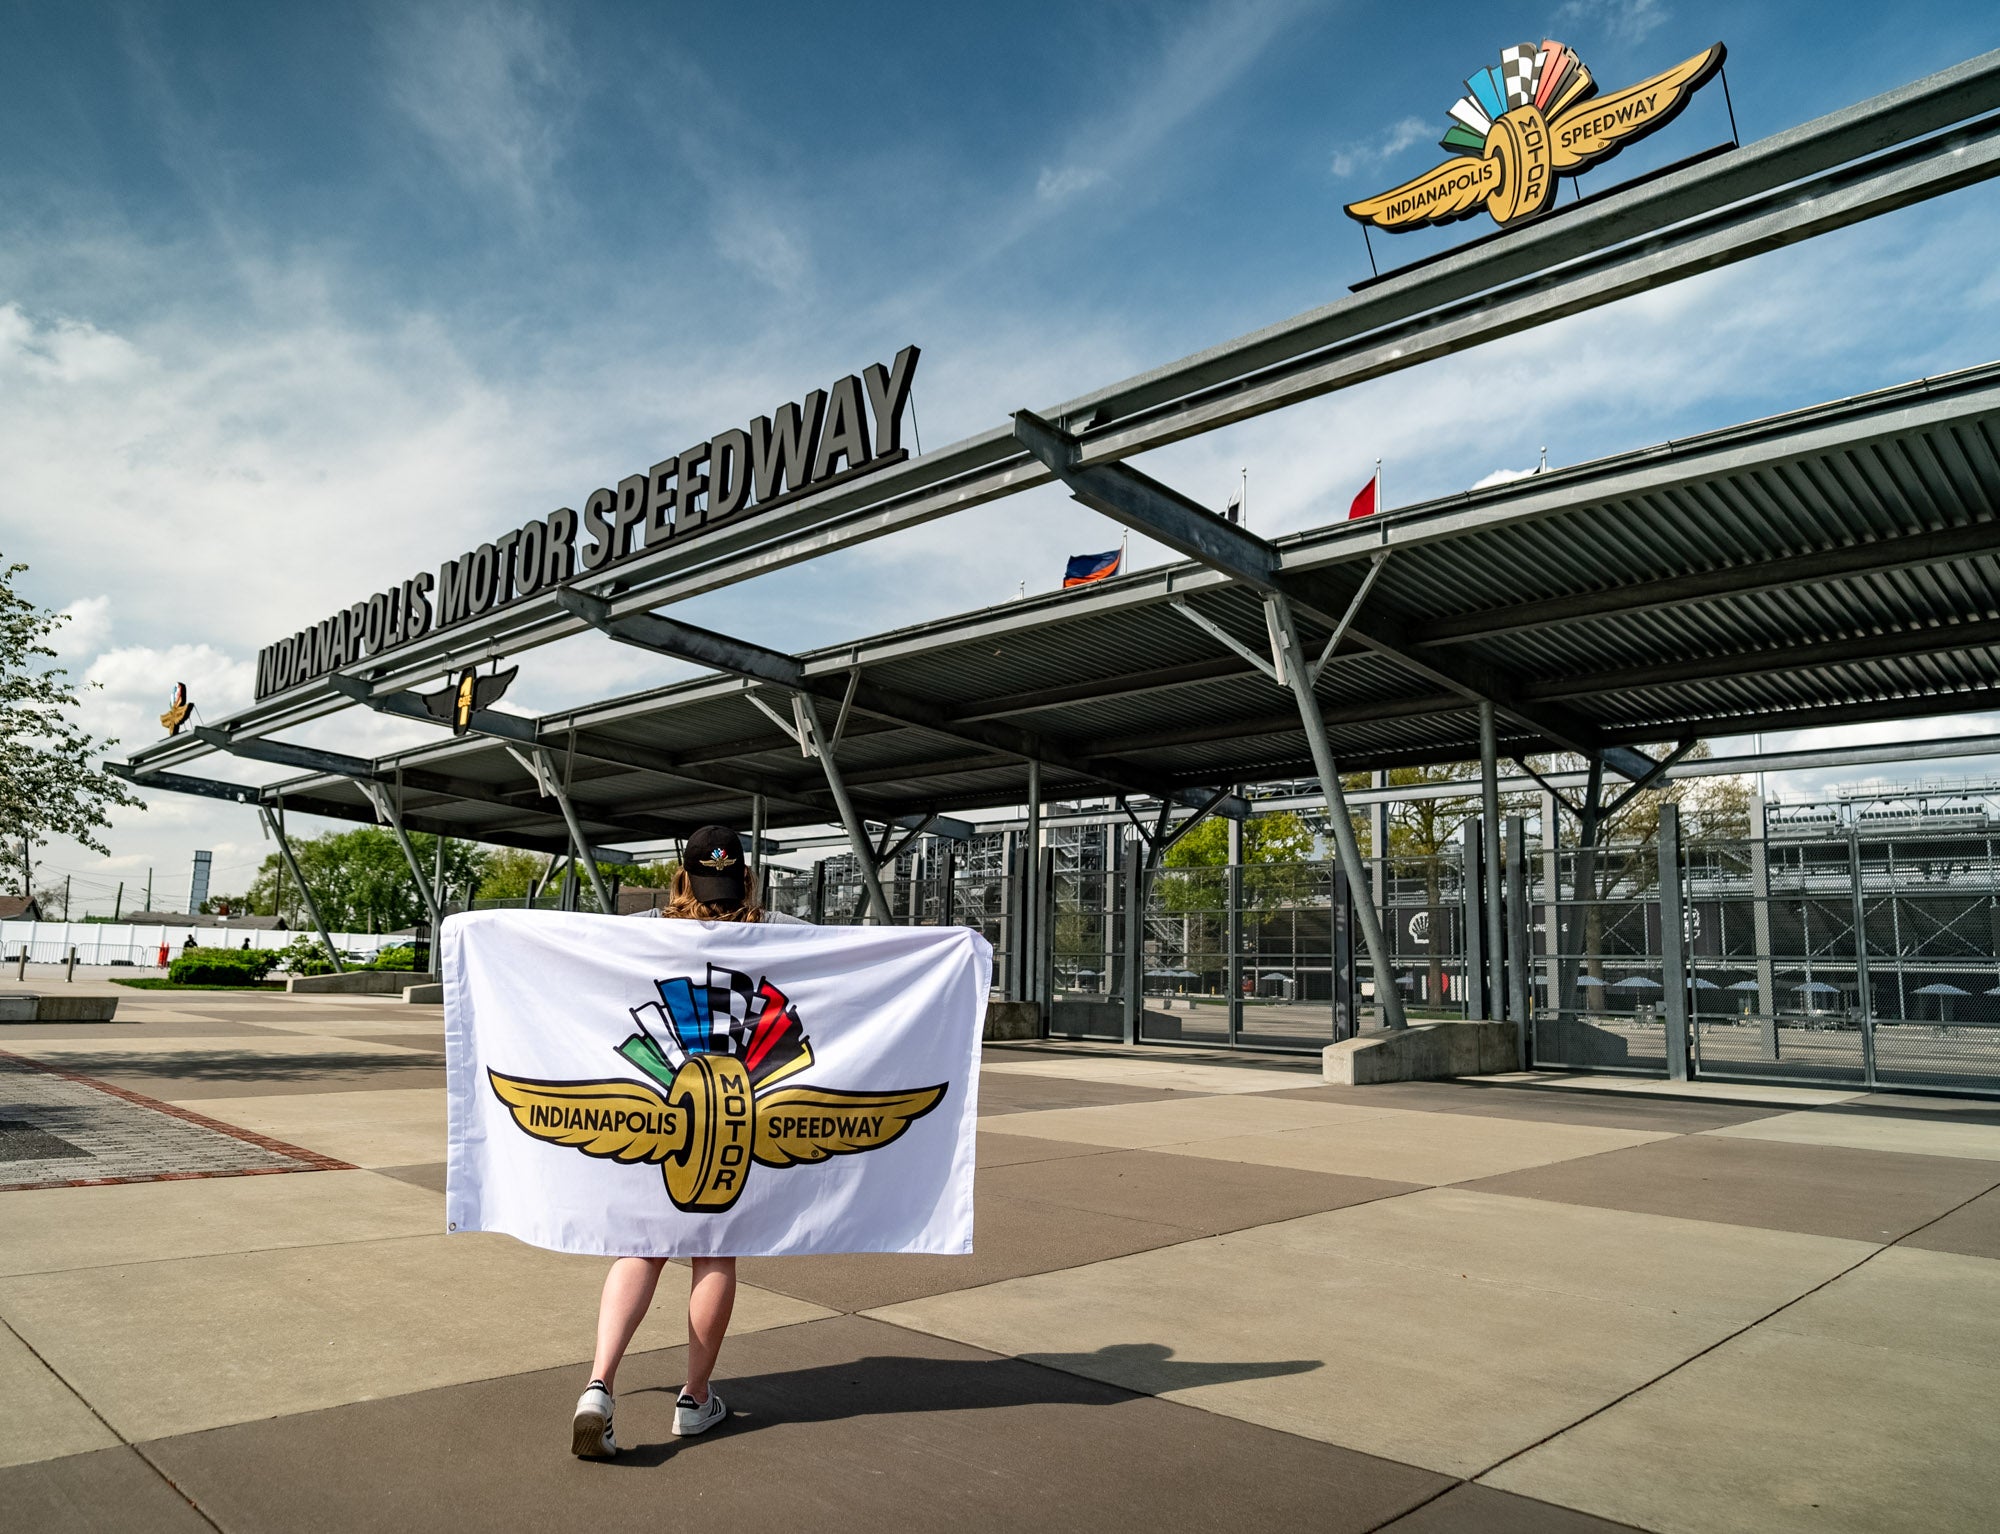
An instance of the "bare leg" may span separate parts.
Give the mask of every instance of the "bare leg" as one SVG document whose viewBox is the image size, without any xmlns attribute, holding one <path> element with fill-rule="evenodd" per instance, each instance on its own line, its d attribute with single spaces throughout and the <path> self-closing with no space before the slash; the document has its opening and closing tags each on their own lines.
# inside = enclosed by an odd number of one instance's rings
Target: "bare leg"
<svg viewBox="0 0 2000 1534">
<path fill-rule="evenodd" d="M 707 1402 L 710 1376 L 718 1357 L 731 1315 L 736 1292 L 736 1258 L 694 1258 L 689 1305 L 689 1375 L 685 1390 L 699 1403 Z"/>
<path fill-rule="evenodd" d="M 608 1390 L 614 1388 L 616 1371 L 628 1346 L 650 1304 L 666 1259 L 629 1257 L 615 1260 L 606 1278 L 601 1300 L 592 1377 L 602 1381 Z"/>
</svg>

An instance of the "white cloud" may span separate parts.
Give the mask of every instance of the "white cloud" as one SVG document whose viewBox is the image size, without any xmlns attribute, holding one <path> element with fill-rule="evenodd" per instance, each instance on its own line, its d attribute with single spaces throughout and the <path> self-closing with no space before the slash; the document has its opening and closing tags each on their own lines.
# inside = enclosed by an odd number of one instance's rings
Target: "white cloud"
<svg viewBox="0 0 2000 1534">
<path fill-rule="evenodd" d="M 1672 12 L 1659 0 L 1566 0 L 1554 13 L 1558 27 L 1580 25 L 1595 31 L 1616 43 L 1627 44 L 1642 41 L 1670 19 Z"/>
<path fill-rule="evenodd" d="M 96 655 L 108 641 L 111 629 L 111 598 L 105 595 L 76 599 L 60 610 L 65 621 L 54 637 L 54 646 L 59 656 L 72 670 Z"/>
<path fill-rule="evenodd" d="M 1330 168 L 1334 177 L 1344 179 L 1382 164 L 1413 144 L 1424 141 L 1441 130 L 1427 120 L 1409 115 L 1380 134 L 1345 146 L 1335 151 L 1331 158 Z"/>
<path fill-rule="evenodd" d="M 1104 171 L 1076 165 L 1069 165 L 1060 169 L 1044 166 L 1037 179 L 1035 193 L 1037 199 L 1046 202 L 1061 202 L 1102 183 L 1106 178 Z"/>
<path fill-rule="evenodd" d="M 470 2 L 397 8 L 383 44 L 393 59 L 389 83 L 392 100 L 423 133 L 433 151 L 469 190 L 498 194 L 520 213 L 532 212 L 544 199 L 582 83 L 565 37 L 532 5 Z"/>
</svg>

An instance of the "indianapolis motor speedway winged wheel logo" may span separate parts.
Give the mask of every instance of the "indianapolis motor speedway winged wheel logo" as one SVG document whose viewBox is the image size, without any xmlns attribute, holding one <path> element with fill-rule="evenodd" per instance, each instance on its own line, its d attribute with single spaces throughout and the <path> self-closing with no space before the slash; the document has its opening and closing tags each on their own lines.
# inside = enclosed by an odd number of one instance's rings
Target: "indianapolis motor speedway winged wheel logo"
<svg viewBox="0 0 2000 1534">
<path fill-rule="evenodd" d="M 1467 80 L 1468 94 L 1450 108 L 1451 123 L 1440 144 L 1455 157 L 1397 188 L 1346 206 L 1346 213 L 1367 225 L 1397 232 L 1468 218 L 1484 208 L 1502 228 L 1533 218 L 1551 207 L 1558 175 L 1578 175 L 1671 121 L 1723 64 L 1726 50 L 1721 42 L 1659 75 L 1603 96 L 1589 70 L 1567 44 L 1546 40 L 1504 49 L 1499 66 L 1481 70 Z"/>
<path fill-rule="evenodd" d="M 519 1128 L 532 1137 L 620 1163 L 658 1163 L 672 1204 L 686 1212 L 721 1213 L 738 1202 L 753 1164 L 778 1169 L 888 1146 L 945 1097 L 947 1084 L 883 1092 L 844 1091 L 805 1085 L 778 1086 L 813 1066 L 813 1054 L 795 1006 L 771 982 L 710 964 L 704 984 L 685 977 L 655 982 L 660 999 L 630 1010 L 638 1029 L 616 1051 L 661 1085 L 626 1079 L 553 1082 L 487 1072 L 493 1089 Z"/>
</svg>

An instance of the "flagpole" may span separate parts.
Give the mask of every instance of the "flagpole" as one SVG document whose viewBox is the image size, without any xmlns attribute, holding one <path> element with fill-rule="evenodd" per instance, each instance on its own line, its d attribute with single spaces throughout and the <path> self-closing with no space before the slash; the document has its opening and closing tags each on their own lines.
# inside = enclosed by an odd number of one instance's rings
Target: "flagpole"
<svg viewBox="0 0 2000 1534">
<path fill-rule="evenodd" d="M 1240 470 L 1240 486 L 1239 513 L 1242 526 L 1247 529 L 1248 525 L 1247 498 L 1247 466 L 1243 466 Z"/>
</svg>

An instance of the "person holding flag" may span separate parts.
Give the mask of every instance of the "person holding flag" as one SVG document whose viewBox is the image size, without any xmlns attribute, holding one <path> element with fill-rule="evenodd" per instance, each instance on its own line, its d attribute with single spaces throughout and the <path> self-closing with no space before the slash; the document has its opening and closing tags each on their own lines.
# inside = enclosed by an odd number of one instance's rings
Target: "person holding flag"
<svg viewBox="0 0 2000 1534">
<path fill-rule="evenodd" d="M 667 1257 L 629 1256 L 614 1259 L 602 1292 L 592 1376 L 575 1409 L 571 1450 L 579 1458 L 611 1459 L 618 1453 L 613 1427 L 615 1376 L 621 1360 L 652 1301 Z M 778 913 L 765 913 L 748 885 L 742 843 L 735 832 L 720 826 L 704 826 L 692 834 L 674 873 L 665 910 L 648 907 L 639 916 L 718 922 L 798 921 Z M 694 1257 L 688 1308 L 688 1378 L 676 1400 L 672 1432 L 677 1436 L 699 1435 L 723 1420 L 729 1412 L 709 1383 L 732 1314 L 737 1286 L 737 1260 L 733 1257 Z"/>
</svg>

